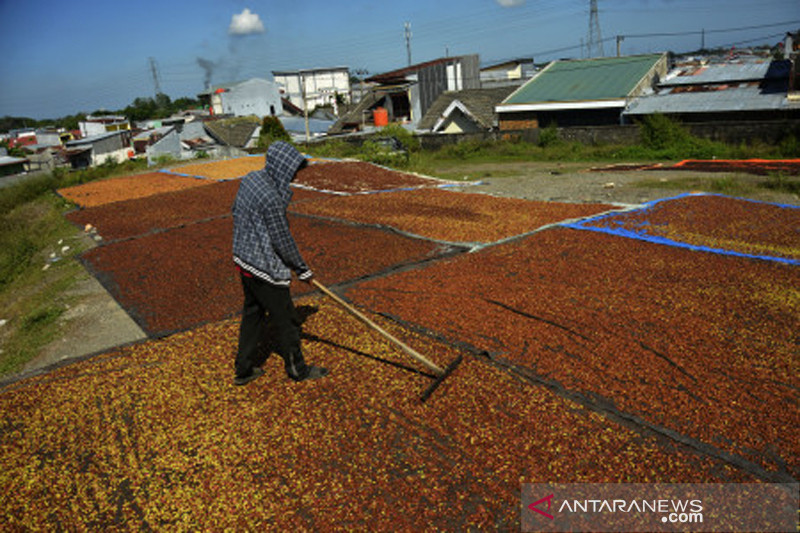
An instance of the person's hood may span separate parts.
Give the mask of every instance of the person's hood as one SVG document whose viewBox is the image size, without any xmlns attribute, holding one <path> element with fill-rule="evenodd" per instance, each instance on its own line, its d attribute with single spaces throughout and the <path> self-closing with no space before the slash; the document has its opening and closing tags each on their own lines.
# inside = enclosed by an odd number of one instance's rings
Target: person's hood
<svg viewBox="0 0 800 533">
<path fill-rule="evenodd" d="M 290 184 L 294 178 L 297 171 L 306 164 L 306 159 L 300 152 L 289 143 L 282 141 L 276 141 L 269 146 L 265 158 L 265 169 L 267 179 L 271 182 L 281 199 L 288 205 L 292 195 Z"/>
</svg>

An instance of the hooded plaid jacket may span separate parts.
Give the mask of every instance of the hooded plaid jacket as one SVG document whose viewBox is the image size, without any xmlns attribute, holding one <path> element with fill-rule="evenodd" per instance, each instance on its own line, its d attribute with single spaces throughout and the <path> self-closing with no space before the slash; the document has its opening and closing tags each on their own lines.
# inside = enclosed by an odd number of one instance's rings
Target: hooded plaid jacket
<svg viewBox="0 0 800 533">
<path fill-rule="evenodd" d="M 265 168 L 248 174 L 242 179 L 233 207 L 233 260 L 245 272 L 276 285 L 288 286 L 294 271 L 302 281 L 312 277 L 312 273 L 302 258 L 295 241 L 290 232 L 287 211 L 292 194 L 290 184 L 296 173 L 306 162 L 304 156 L 287 142 L 278 141 L 270 145 L 267 151 Z"/>
</svg>

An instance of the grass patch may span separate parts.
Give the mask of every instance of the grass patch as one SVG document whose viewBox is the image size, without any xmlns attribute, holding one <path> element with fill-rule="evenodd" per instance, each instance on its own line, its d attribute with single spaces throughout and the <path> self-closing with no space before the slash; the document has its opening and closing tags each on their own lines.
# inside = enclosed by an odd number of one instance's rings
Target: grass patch
<svg viewBox="0 0 800 533">
<path fill-rule="evenodd" d="M 0 197 L 0 214 L 4 214 L 25 203 L 34 200 L 51 191 L 62 188 L 110 177 L 152 170 L 152 166 L 148 168 L 146 160 L 129 160 L 123 163 L 110 162 L 91 168 L 78 171 L 73 171 L 63 168 L 58 168 L 54 172 L 28 178 L 18 183 L 3 188 Z"/>
<path fill-rule="evenodd" d="M 494 178 L 502 178 L 518 176 L 522 173 L 516 170 L 506 170 L 495 168 L 481 169 L 463 171 L 455 170 L 444 170 L 440 169 L 436 171 L 437 177 L 452 181 L 479 181 L 483 179 Z"/>
<path fill-rule="evenodd" d="M 693 190 L 732 195 L 747 196 L 756 194 L 766 189 L 771 191 L 792 194 L 800 194 L 800 177 L 796 177 L 780 175 L 772 176 L 765 179 L 761 176 L 741 175 L 722 175 L 715 177 L 706 177 L 690 176 L 678 178 L 662 179 L 652 179 L 637 181 L 634 185 L 638 187 L 660 189 Z"/>
<path fill-rule="evenodd" d="M 637 181 L 634 186 L 648 188 L 673 190 L 692 190 L 717 193 L 729 195 L 740 194 L 748 194 L 758 191 L 758 186 L 753 180 L 747 179 L 740 179 L 730 175 L 715 177 L 688 177 L 664 179 L 652 179 Z"/>
<path fill-rule="evenodd" d="M 36 357 L 44 346 L 55 339 L 60 330 L 59 319 L 71 301 L 65 294 L 85 272 L 74 257 L 87 247 L 80 231 L 64 218 L 64 213 L 72 207 L 51 191 L 0 214 L 0 307 L 5 323 L 0 330 L 2 349 L 0 353 L 0 376 L 19 371 L 25 363 Z"/>
<path fill-rule="evenodd" d="M 774 175 L 770 175 L 762 185 L 763 187 L 774 191 L 800 195 L 800 176 L 787 176 L 783 174 L 776 174 Z"/>
</svg>

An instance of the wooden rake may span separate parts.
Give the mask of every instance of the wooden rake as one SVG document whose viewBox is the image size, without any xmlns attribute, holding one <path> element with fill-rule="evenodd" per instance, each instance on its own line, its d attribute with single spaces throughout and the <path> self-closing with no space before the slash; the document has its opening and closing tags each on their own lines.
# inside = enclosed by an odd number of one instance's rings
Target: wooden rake
<svg viewBox="0 0 800 533">
<path fill-rule="evenodd" d="M 324 294 L 333 300 L 363 323 L 397 346 L 432 372 L 435 376 L 434 382 L 426 389 L 420 397 L 421 402 L 425 402 L 438 387 L 456 368 L 461 363 L 463 356 L 459 354 L 447 367 L 443 369 L 427 358 L 403 342 L 381 327 L 357 309 L 345 301 L 330 290 L 317 280 L 312 278 L 311 283 Z"/>
</svg>

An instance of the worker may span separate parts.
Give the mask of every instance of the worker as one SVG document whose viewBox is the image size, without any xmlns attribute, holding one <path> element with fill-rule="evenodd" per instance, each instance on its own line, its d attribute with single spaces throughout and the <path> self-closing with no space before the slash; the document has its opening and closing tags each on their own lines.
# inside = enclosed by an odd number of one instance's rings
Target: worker
<svg viewBox="0 0 800 533">
<path fill-rule="evenodd" d="M 307 164 L 307 159 L 295 148 L 285 141 L 276 141 L 268 147 L 264 169 L 252 172 L 242 178 L 233 206 L 233 260 L 239 273 L 244 293 L 244 300 L 235 365 L 234 385 L 246 385 L 265 373 L 261 367 L 267 334 L 267 313 L 271 324 L 277 353 L 283 358 L 287 374 L 294 382 L 323 378 L 328 372 L 326 368 L 307 364 L 302 353 L 300 341 L 301 324 L 290 294 L 290 283 L 293 272 L 302 281 L 310 283 L 314 275 L 302 258 L 289 226 L 287 210 L 292 194 L 290 186 L 298 171 Z"/>
</svg>

